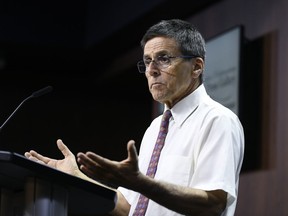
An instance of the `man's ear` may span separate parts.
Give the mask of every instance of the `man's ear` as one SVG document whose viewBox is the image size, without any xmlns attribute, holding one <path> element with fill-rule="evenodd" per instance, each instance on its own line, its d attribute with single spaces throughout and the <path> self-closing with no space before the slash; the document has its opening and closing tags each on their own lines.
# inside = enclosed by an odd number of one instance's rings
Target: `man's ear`
<svg viewBox="0 0 288 216">
<path fill-rule="evenodd" d="M 194 63 L 194 68 L 193 72 L 194 78 L 198 78 L 200 76 L 204 69 L 204 60 L 202 58 L 198 57 L 194 59 L 195 65 Z"/>
</svg>

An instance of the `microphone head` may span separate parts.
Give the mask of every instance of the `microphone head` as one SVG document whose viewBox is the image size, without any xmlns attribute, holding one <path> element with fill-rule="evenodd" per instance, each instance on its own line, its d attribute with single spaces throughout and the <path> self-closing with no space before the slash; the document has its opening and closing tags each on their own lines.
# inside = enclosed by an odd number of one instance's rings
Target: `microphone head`
<svg viewBox="0 0 288 216">
<path fill-rule="evenodd" d="M 41 96 L 52 91 L 53 89 L 53 87 L 52 86 L 48 86 L 32 93 L 31 97 L 33 97 L 33 98 Z"/>
</svg>

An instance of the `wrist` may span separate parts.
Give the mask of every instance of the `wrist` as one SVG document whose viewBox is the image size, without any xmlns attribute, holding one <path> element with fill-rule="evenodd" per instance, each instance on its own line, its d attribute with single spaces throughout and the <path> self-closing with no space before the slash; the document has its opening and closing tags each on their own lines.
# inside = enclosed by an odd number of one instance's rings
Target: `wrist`
<svg viewBox="0 0 288 216">
<path fill-rule="evenodd" d="M 131 189 L 140 193 L 145 192 L 143 191 L 147 190 L 147 186 L 148 186 L 150 181 L 153 180 L 153 179 L 147 176 L 140 172 L 139 173 L 131 185 L 131 186 L 130 190 Z"/>
</svg>

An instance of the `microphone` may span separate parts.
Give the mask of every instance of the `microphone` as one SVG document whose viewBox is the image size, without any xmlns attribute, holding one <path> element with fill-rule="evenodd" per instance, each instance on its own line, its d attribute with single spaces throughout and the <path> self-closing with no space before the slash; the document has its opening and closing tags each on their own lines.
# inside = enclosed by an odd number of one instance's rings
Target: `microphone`
<svg viewBox="0 0 288 216">
<path fill-rule="evenodd" d="M 6 124 L 14 115 L 21 106 L 27 101 L 32 98 L 35 98 L 43 95 L 52 91 L 53 89 L 53 87 L 52 86 L 48 86 L 46 87 L 34 92 L 28 97 L 23 100 L 13 112 L 6 120 L 1 126 L 0 128 L 0 132 L 1 132 L 3 128 Z"/>
</svg>

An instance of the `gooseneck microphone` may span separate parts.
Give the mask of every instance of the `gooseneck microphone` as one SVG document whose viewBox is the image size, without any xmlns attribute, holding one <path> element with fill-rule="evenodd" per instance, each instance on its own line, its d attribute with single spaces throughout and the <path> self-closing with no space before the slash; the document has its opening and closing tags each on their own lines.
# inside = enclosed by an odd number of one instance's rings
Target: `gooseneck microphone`
<svg viewBox="0 0 288 216">
<path fill-rule="evenodd" d="M 24 103 L 30 99 L 38 97 L 50 92 L 54 89 L 53 88 L 52 86 L 48 86 L 46 87 L 34 92 L 28 97 L 23 100 L 13 112 L 6 120 L 1 126 L 0 128 L 0 132 L 1 132 L 3 128 L 6 124 L 14 115 L 17 111 Z"/>
</svg>

